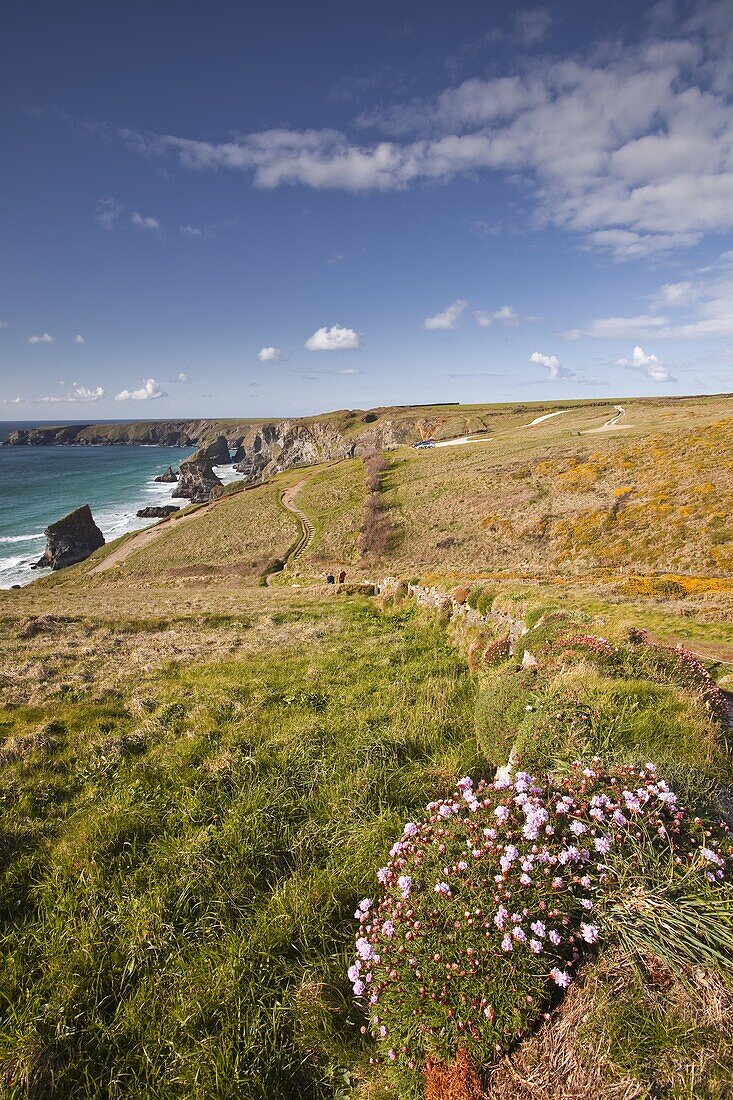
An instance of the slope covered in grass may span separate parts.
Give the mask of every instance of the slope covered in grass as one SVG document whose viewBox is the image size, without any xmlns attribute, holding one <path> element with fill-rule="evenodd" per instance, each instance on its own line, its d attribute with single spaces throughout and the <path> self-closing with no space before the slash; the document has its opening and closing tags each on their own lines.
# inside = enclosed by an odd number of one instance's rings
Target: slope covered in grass
<svg viewBox="0 0 733 1100">
<path fill-rule="evenodd" d="M 383 616 L 366 603 L 352 603 L 335 610 L 291 608 L 282 629 L 274 622 L 270 648 L 260 639 L 248 654 L 226 653 L 134 671 L 110 683 L 110 668 L 97 670 L 89 653 L 76 656 L 85 675 L 60 695 L 37 684 L 31 700 L 2 713 L 2 924 L 0 1080 L 8 1094 L 22 1096 L 333 1097 L 362 1060 L 358 1024 L 344 975 L 352 933 L 351 912 L 400 824 L 473 755 L 472 692 L 461 661 L 441 633 L 416 623 L 410 610 Z M 220 624 L 221 633 L 247 635 L 248 624 Z"/>
</svg>

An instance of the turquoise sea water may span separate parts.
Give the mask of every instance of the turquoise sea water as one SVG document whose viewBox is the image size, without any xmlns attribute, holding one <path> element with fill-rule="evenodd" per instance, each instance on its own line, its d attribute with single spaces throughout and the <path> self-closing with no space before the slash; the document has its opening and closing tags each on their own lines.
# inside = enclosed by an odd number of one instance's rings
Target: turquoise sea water
<svg viewBox="0 0 733 1100">
<path fill-rule="evenodd" d="M 27 583 L 46 573 L 29 569 L 46 547 L 43 528 L 82 504 L 90 504 L 94 518 L 108 542 L 124 533 L 149 525 L 151 521 L 136 518 L 135 512 L 146 505 L 169 503 L 174 485 L 155 483 L 153 479 L 172 463 L 176 470 L 181 460 L 192 453 L 192 448 L 124 446 L 103 447 L 70 446 L 48 447 L 0 447 L 0 588 Z M 216 472 L 225 482 L 236 476 L 231 467 L 219 467 Z M 0 422 L 0 441 L 17 425 Z M 186 501 L 174 501 L 184 506 Z"/>
</svg>

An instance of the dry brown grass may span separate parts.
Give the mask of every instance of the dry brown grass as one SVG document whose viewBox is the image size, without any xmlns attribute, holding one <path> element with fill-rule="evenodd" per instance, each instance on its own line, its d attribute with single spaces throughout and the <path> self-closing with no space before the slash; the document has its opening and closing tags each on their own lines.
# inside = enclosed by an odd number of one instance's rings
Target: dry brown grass
<svg viewBox="0 0 733 1100">
<path fill-rule="evenodd" d="M 730 1042 L 733 1019 L 733 995 L 716 976 L 700 971 L 674 976 L 657 961 L 650 961 L 641 984 L 631 967 L 610 951 L 599 964 L 589 970 L 584 981 L 572 987 L 556 1012 L 535 1034 L 502 1060 L 490 1075 L 484 1100 L 624 1100 L 638 1100 L 649 1097 L 727 1097 L 733 1084 L 733 1047 Z M 664 1057 L 654 1059 L 654 1042 L 642 1043 L 646 1012 L 653 1010 L 678 1041 L 666 1044 Z M 629 1050 L 620 1054 L 626 1066 L 619 1064 L 617 1027 L 619 1007 L 632 1013 L 636 1010 L 640 1038 L 629 1038 Z M 636 1072 L 627 1066 L 636 1059 Z"/>
</svg>

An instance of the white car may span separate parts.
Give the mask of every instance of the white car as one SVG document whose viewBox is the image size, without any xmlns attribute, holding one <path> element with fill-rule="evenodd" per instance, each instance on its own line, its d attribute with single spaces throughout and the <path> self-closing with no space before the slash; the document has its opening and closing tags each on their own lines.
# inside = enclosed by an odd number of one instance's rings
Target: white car
<svg viewBox="0 0 733 1100">
<path fill-rule="evenodd" d="M 424 449 L 431 448 L 435 447 L 435 442 L 432 440 L 424 440 L 416 442 L 412 445 L 413 449 Z"/>
</svg>

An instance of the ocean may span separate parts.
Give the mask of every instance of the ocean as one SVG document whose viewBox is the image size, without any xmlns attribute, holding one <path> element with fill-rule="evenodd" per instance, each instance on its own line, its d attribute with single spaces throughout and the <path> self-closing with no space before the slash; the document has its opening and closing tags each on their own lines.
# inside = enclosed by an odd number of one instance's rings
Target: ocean
<svg viewBox="0 0 733 1100">
<path fill-rule="evenodd" d="M 175 485 L 156 483 L 153 479 L 171 464 L 176 470 L 180 462 L 192 453 L 192 448 L 178 448 L 124 445 L 120 446 L 68 446 L 0 447 L 0 588 L 8 588 L 14 584 L 24 585 L 46 574 L 46 570 L 34 571 L 30 567 L 41 555 L 45 546 L 44 527 L 81 505 L 89 504 L 96 522 L 108 542 L 130 531 L 144 527 L 155 521 L 139 519 L 135 513 L 144 506 L 169 503 Z M 238 476 L 231 466 L 216 468 L 217 475 L 227 483 Z M 30 424 L 0 423 L 0 440 L 5 440 L 10 430 Z M 172 502 L 185 506 L 186 500 Z"/>
</svg>

